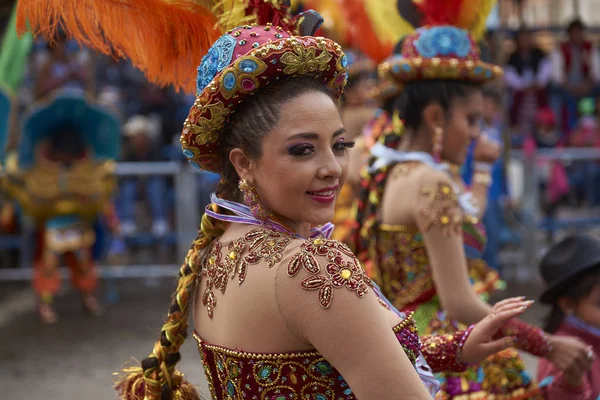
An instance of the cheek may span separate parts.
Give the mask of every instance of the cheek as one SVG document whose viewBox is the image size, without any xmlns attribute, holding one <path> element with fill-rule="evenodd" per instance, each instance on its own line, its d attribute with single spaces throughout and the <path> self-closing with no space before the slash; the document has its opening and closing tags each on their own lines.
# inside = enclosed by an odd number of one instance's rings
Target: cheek
<svg viewBox="0 0 600 400">
<path fill-rule="evenodd" d="M 600 304 L 596 304 L 591 302 L 589 303 L 585 303 L 578 305 L 576 315 L 583 320 L 589 324 L 600 328 Z"/>
<path fill-rule="evenodd" d="M 273 206 L 280 206 L 292 202 L 297 202 L 300 197 L 308 188 L 312 180 L 314 173 L 310 167 L 310 163 L 296 162 L 291 161 L 286 157 L 280 157 L 272 162 L 263 164 L 257 172 L 257 180 L 264 192 L 263 196 L 268 203 Z"/>
</svg>

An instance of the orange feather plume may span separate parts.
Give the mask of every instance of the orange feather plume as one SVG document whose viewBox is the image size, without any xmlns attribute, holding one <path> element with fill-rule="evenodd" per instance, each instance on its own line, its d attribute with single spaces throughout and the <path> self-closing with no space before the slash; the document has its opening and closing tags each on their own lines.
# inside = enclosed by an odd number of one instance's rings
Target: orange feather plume
<svg viewBox="0 0 600 400">
<path fill-rule="evenodd" d="M 273 0 L 19 0 L 17 8 L 17 30 L 22 33 L 29 29 L 35 36 L 39 35 L 51 41 L 59 30 L 63 30 L 71 38 L 86 46 L 102 53 L 130 59 L 134 65 L 145 73 L 149 80 L 160 85 L 173 85 L 176 89 L 194 93 L 196 69 L 212 44 L 228 29 L 241 25 L 268 21 L 285 25 L 293 23 L 288 8 L 283 1 Z"/>
<path fill-rule="evenodd" d="M 378 35 L 373 23 L 367 16 L 366 7 L 368 6 L 364 0 L 345 0 L 343 3 L 351 25 L 350 29 L 351 45 L 357 48 L 375 62 L 379 63 L 386 59 L 392 52 L 395 43 L 388 41 L 382 41 L 382 38 Z"/>
</svg>

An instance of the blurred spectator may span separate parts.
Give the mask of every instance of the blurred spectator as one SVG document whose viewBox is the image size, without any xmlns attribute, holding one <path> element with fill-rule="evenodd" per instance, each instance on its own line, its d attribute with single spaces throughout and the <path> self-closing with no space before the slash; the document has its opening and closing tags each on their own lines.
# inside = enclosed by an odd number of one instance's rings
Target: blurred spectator
<svg viewBox="0 0 600 400">
<path fill-rule="evenodd" d="M 596 100 L 592 98 L 586 98 L 581 100 L 580 101 L 578 107 L 579 115 L 579 119 L 573 130 L 569 135 L 568 142 L 569 146 L 574 147 L 600 147 L 600 136 L 596 106 Z"/>
<path fill-rule="evenodd" d="M 535 125 L 532 136 L 533 142 L 535 148 L 553 148 L 557 146 L 561 143 L 562 135 L 558 126 L 555 114 L 551 108 L 546 107 L 538 110 L 535 115 Z"/>
<path fill-rule="evenodd" d="M 166 198 L 167 184 L 164 176 L 150 176 L 142 178 L 140 177 L 124 179 L 120 186 L 120 200 L 119 215 L 122 222 L 121 227 L 123 235 L 131 236 L 138 230 L 134 220 L 134 208 L 138 190 L 142 189 L 145 195 L 143 198 L 148 201 L 153 220 L 152 227 L 152 233 L 157 236 L 164 236 L 169 229 L 167 221 Z M 161 149 L 157 143 L 157 139 L 160 134 L 160 129 L 158 121 L 153 121 L 148 117 L 140 115 L 135 115 L 128 120 L 124 127 L 124 133 L 127 139 L 127 143 L 123 157 L 124 162 L 151 162 L 162 161 Z"/>
<path fill-rule="evenodd" d="M 496 91 L 488 88 L 489 89 L 484 90 L 484 99 L 481 132 L 489 138 L 501 146 L 503 145 L 502 134 L 503 123 L 502 98 L 500 94 Z"/>
<path fill-rule="evenodd" d="M 543 51 L 534 45 L 531 33 L 525 29 L 520 29 L 516 36 L 516 49 L 510 56 L 505 71 L 505 80 L 511 92 L 510 124 L 514 132 L 524 136 L 531 132 L 534 124 L 535 114 L 538 108 L 547 107 L 547 88 L 552 72 L 552 65 L 549 59 Z"/>
<path fill-rule="evenodd" d="M 596 206 L 600 205 L 600 163 L 596 160 L 585 160 L 581 161 L 574 161 L 569 164 L 567 168 L 567 172 L 571 188 L 571 199 L 578 205 L 585 203 L 592 206 Z M 574 129 L 570 134 L 568 138 L 568 145 L 572 147 L 595 147 L 600 148 L 600 136 L 598 118 L 596 111 L 596 100 L 592 98 L 586 98 L 579 102 L 578 109 L 580 117 Z"/>
<path fill-rule="evenodd" d="M 562 44 L 551 55 L 552 67 L 552 78 L 553 84 L 552 105 L 561 121 L 560 127 L 568 133 L 574 126 L 577 120 L 577 105 L 580 100 L 586 97 L 595 95 L 598 91 L 598 85 L 600 81 L 600 56 L 597 49 L 585 36 L 585 27 L 581 21 L 575 20 L 568 25 L 568 41 Z"/>
<path fill-rule="evenodd" d="M 39 69 L 36 73 L 35 82 L 35 96 L 37 101 L 45 98 L 56 90 L 66 89 L 78 91 L 88 94 L 92 94 L 94 85 L 94 77 L 92 73 L 93 67 L 89 54 L 85 51 L 74 51 L 69 48 L 70 43 L 64 34 L 59 34 L 54 42 L 47 45 L 47 53 L 43 53 L 39 60 Z"/>
</svg>

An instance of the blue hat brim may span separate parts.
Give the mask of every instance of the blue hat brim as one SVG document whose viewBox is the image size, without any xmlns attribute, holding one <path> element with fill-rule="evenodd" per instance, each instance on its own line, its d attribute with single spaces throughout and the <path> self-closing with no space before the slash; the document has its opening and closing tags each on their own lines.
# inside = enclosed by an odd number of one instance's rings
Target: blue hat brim
<svg viewBox="0 0 600 400">
<path fill-rule="evenodd" d="M 49 101 L 34 105 L 23 117 L 21 126 L 22 130 L 19 148 L 19 168 L 26 168 L 34 164 L 34 154 L 37 144 L 62 125 L 68 124 L 82 132 L 85 136 L 85 143 L 92 148 L 95 159 L 117 159 L 121 145 L 121 122 L 117 115 L 105 108 L 98 105 L 89 103 L 81 93 L 59 93 Z"/>
</svg>

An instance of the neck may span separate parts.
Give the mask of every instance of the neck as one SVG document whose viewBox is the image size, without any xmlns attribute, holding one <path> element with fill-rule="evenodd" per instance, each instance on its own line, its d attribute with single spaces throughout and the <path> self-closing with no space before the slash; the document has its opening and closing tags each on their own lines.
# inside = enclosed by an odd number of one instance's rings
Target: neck
<svg viewBox="0 0 600 400">
<path fill-rule="evenodd" d="M 291 230 L 300 236 L 304 238 L 310 237 L 311 231 L 311 224 L 304 222 L 296 222 L 292 221 L 280 216 L 277 216 L 277 220 L 283 225 Z"/>
<path fill-rule="evenodd" d="M 407 140 L 403 140 L 399 148 L 404 151 L 423 152 L 427 153 L 432 154 L 432 150 L 433 146 L 430 137 L 423 132 L 418 132 L 406 130 Z"/>
</svg>

